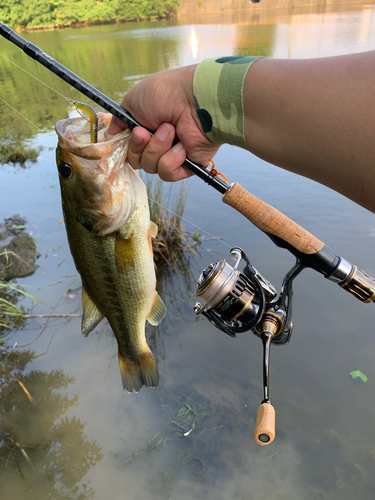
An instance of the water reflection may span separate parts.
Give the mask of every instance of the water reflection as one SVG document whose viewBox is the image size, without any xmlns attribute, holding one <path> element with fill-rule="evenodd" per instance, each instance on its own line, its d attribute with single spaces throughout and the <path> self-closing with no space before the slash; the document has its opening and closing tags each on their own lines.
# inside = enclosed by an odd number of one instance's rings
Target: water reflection
<svg viewBox="0 0 375 500">
<path fill-rule="evenodd" d="M 88 499 L 93 498 L 94 492 L 87 484 L 81 482 L 88 470 L 103 458 L 100 446 L 96 440 L 88 440 L 84 432 L 84 425 L 78 418 L 63 416 L 67 411 L 78 404 L 78 396 L 71 397 L 61 392 L 74 382 L 74 378 L 65 374 L 61 369 L 45 372 L 35 369 L 30 371 L 29 364 L 33 363 L 37 357 L 33 350 L 10 351 L 3 349 L 0 353 L 0 477 L 3 498 L 20 498 L 27 492 L 27 498 L 34 499 L 46 498 L 61 499 L 65 498 Z M 33 398 L 33 404 L 19 385 L 19 380 Z"/>
<path fill-rule="evenodd" d="M 270 24 L 271 25 L 251 26 L 238 26 L 236 31 L 235 50 L 235 55 L 249 55 L 271 57 L 274 46 L 277 29 L 276 25 Z"/>
<path fill-rule="evenodd" d="M 196 59 L 198 52 L 198 41 L 194 28 L 194 26 L 192 26 L 189 40 L 189 44 L 192 52 L 193 58 Z"/>
<path fill-rule="evenodd" d="M 133 25 L 122 25 L 100 26 L 93 29 L 74 29 L 58 30 L 41 33 L 35 32 L 26 32 L 23 37 L 39 46 L 54 58 L 117 102 L 119 90 L 123 94 L 130 87 L 123 78 L 135 73 L 133 69 L 137 68 L 136 74 L 149 74 L 178 65 L 181 39 L 173 33 L 171 37 L 161 36 L 154 38 L 147 29 L 135 30 Z M 0 39 L 0 53 L 8 59 L 0 58 L 0 79 L 1 95 L 3 99 L 43 130 L 51 130 L 57 121 L 67 116 L 68 104 L 63 96 L 82 101 L 82 95 L 28 56 L 21 50 L 8 41 Z M 35 128 L 23 118 L 17 114 L 4 103 L 0 103 L 2 118 L 0 125 L 0 137 L 10 130 L 18 130 L 24 139 L 35 135 Z M 29 72 L 51 88 L 46 87 L 40 82 L 28 75 L 23 70 Z M 150 27 L 153 23 L 140 23 L 145 27 Z M 136 35 L 138 43 L 134 44 L 132 35 Z M 15 67 L 9 60 L 21 67 Z"/>
</svg>

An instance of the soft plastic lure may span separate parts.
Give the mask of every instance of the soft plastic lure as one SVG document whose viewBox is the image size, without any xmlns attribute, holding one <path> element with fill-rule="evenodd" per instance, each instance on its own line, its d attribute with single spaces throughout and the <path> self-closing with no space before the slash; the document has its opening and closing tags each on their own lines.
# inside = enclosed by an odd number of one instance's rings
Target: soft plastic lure
<svg viewBox="0 0 375 500">
<path fill-rule="evenodd" d="M 87 104 L 74 101 L 73 104 L 76 108 L 86 112 L 89 116 L 90 120 L 90 129 L 91 143 L 97 143 L 98 141 L 98 119 L 97 115 L 95 111 L 91 106 Z"/>
</svg>

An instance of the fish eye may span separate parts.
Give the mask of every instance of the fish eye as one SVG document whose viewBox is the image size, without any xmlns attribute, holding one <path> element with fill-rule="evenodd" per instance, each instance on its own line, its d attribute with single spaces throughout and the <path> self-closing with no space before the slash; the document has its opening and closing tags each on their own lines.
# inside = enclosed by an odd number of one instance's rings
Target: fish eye
<svg viewBox="0 0 375 500">
<path fill-rule="evenodd" d="M 69 178 L 72 172 L 72 170 L 70 166 L 66 163 L 63 162 L 59 164 L 58 168 L 59 172 L 62 176 L 63 177 L 67 179 L 68 178 Z"/>
</svg>

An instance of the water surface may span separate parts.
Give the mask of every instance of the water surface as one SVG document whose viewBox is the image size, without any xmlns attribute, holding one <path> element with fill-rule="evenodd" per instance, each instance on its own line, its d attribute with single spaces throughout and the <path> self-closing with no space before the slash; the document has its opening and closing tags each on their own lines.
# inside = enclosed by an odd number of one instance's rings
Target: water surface
<svg viewBox="0 0 375 500">
<path fill-rule="evenodd" d="M 168 318 L 156 329 L 148 328 L 149 342 L 157 356 L 162 379 L 157 390 L 144 389 L 138 394 L 126 394 L 122 389 L 117 358 L 117 344 L 108 325 L 104 323 L 86 339 L 80 333 L 80 318 L 34 318 L 6 337 L 7 349 L 2 352 L 0 432 L 3 440 L 0 455 L 0 498 L 16 500 L 26 498 L 123 499 L 291 499 L 368 499 L 374 497 L 375 441 L 373 426 L 375 411 L 375 364 L 374 307 L 362 304 L 313 271 L 305 271 L 295 282 L 294 331 L 289 347 L 271 349 L 271 398 L 276 410 L 276 440 L 268 447 L 258 448 L 252 437 L 256 413 L 262 398 L 261 342 L 250 333 L 233 340 L 212 327 L 206 320 L 193 317 L 195 282 L 204 266 L 229 255 L 229 246 L 240 246 L 248 252 L 254 265 L 279 289 L 284 274 L 293 264 L 293 258 L 220 200 L 220 196 L 195 178 L 191 184 L 184 217 L 222 239 L 218 241 L 205 234 L 199 257 L 191 258 L 185 274 L 166 273 L 159 281 L 159 291 L 168 308 Z M 257 19 L 248 14 L 235 23 L 232 15 L 190 20 L 135 23 L 29 33 L 24 36 L 116 101 L 135 83 L 151 73 L 221 55 L 256 54 L 281 58 L 313 58 L 375 49 L 374 8 L 368 5 L 346 12 L 314 12 L 311 8 L 294 13 L 276 12 Z M 19 213 L 28 219 L 27 230 L 38 240 L 39 267 L 34 275 L 21 281 L 43 304 L 21 301 L 36 314 L 80 314 L 80 282 L 70 256 L 62 220 L 59 188 L 54 156 L 56 141 L 53 125 L 74 112 L 67 100 L 0 58 L 0 96 L 40 128 L 40 132 L 1 102 L 1 134 L 19 134 L 44 148 L 36 164 L 23 169 L 7 165 L 0 168 L 0 219 Z M 217 167 L 232 181 L 238 181 L 253 194 L 278 208 L 348 259 L 374 276 L 374 215 L 327 188 L 277 168 L 238 148 L 223 146 L 216 158 Z M 78 93 L 6 41 L 0 39 L 0 53 L 65 96 L 85 101 Z M 350 379 L 349 372 L 360 369 L 368 376 L 368 383 L 360 385 Z M 36 401 L 32 406 L 14 379 L 21 379 Z M 196 419 L 196 428 L 185 438 L 177 424 L 187 427 Z M 186 223 L 185 229 L 197 233 L 197 228 Z"/>
</svg>

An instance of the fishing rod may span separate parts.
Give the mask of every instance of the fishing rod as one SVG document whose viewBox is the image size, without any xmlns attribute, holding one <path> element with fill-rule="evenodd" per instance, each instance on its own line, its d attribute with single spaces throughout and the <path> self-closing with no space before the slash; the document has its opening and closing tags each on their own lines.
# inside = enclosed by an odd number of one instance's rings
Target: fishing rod
<svg viewBox="0 0 375 500">
<path fill-rule="evenodd" d="M 204 306 L 197 302 L 194 309 L 196 315 L 202 314 L 215 326 L 230 336 L 235 337 L 240 333 L 251 330 L 255 335 L 261 338 L 263 345 L 263 391 L 264 397 L 258 412 L 254 435 L 255 441 L 261 445 L 271 444 L 275 436 L 275 412 L 269 397 L 269 364 L 271 344 L 284 345 L 289 342 L 293 328 L 292 316 L 293 280 L 306 268 L 311 268 L 353 295 L 363 303 L 375 302 L 375 279 L 337 254 L 321 241 L 302 227 L 275 208 L 252 195 L 238 183 L 229 184 L 202 165 L 186 159 L 184 165 L 195 174 L 222 194 L 223 201 L 246 217 L 249 221 L 266 234 L 278 247 L 286 249 L 296 257 L 296 263 L 284 277 L 279 296 L 273 285 L 256 270 L 243 250 L 236 247 L 232 248 L 230 255 L 235 262 L 234 267 L 230 266 L 225 259 L 211 264 L 204 269 L 197 283 L 196 296 L 205 301 Z M 37 47 L 23 38 L 6 25 L 0 23 L 0 34 L 23 50 L 28 55 L 54 73 L 104 109 L 120 119 L 131 128 L 141 125 L 123 108 Z M 240 271 L 241 261 L 245 267 Z"/>
</svg>

